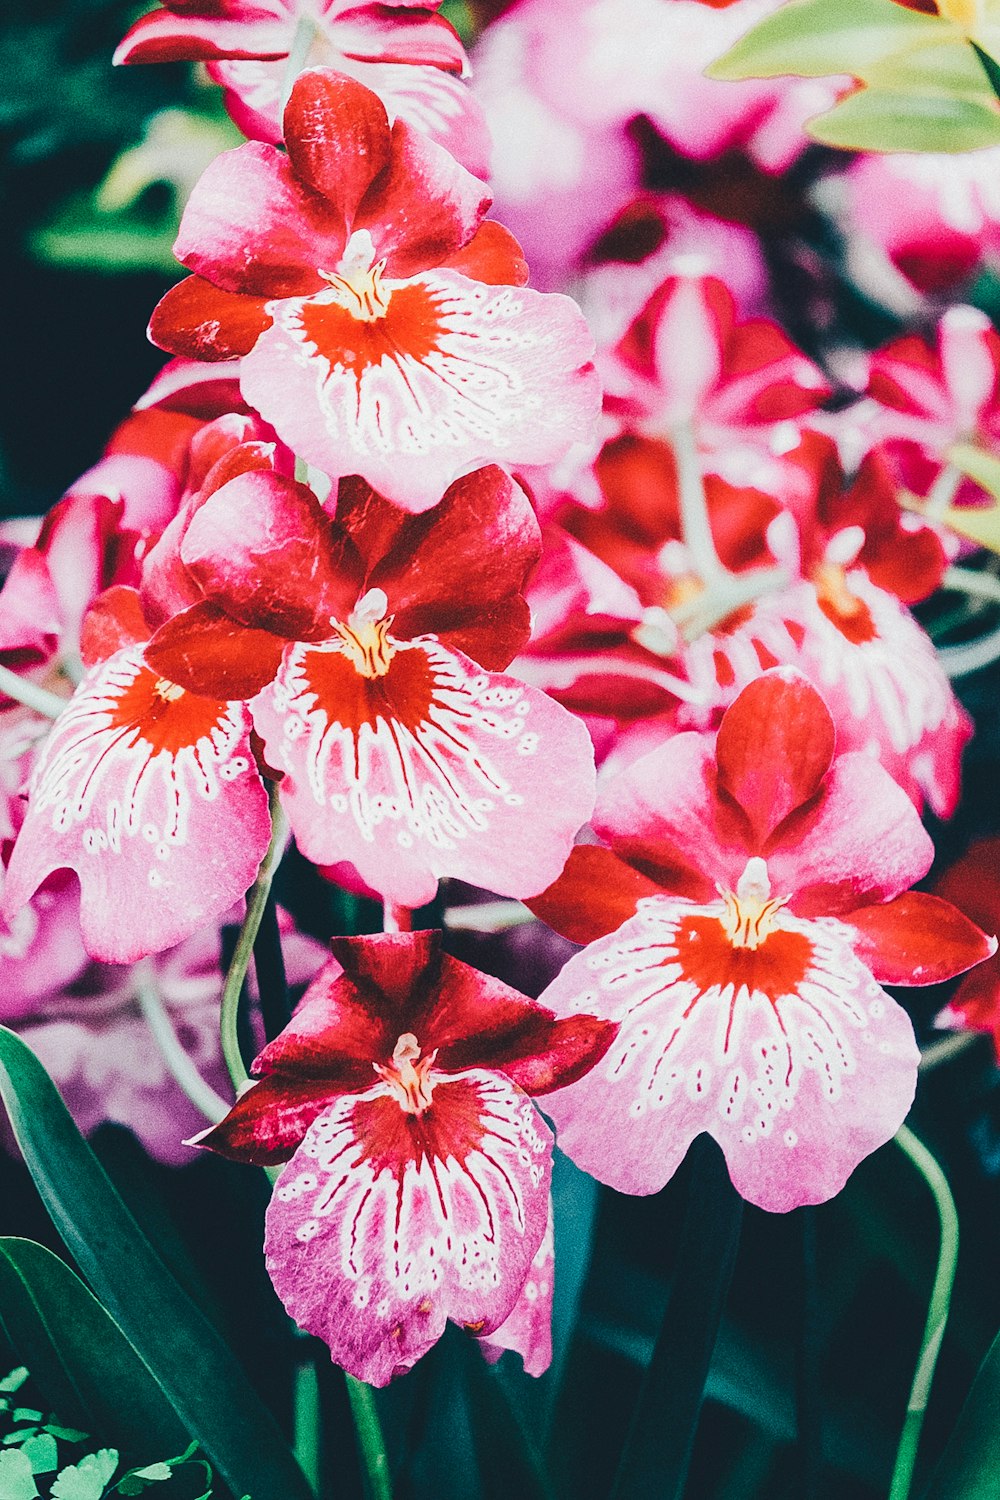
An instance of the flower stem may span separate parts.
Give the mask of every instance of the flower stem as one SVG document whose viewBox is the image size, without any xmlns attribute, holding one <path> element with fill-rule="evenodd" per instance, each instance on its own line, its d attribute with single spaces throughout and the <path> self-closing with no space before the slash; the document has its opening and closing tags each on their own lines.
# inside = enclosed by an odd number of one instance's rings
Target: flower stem
<svg viewBox="0 0 1000 1500">
<path fill-rule="evenodd" d="M 697 574 L 707 586 L 727 572 L 718 555 L 711 530 L 702 471 L 693 424 L 689 422 L 679 422 L 671 431 L 670 435 L 676 466 L 680 508 L 682 540 Z"/>
<path fill-rule="evenodd" d="M 934 1198 L 940 1225 L 940 1245 L 937 1265 L 921 1347 L 912 1384 L 889 1492 L 889 1500 L 909 1500 L 918 1446 L 934 1373 L 948 1317 L 959 1248 L 959 1227 L 956 1207 L 945 1174 L 936 1159 L 912 1131 L 904 1124 L 897 1133 L 895 1140 L 925 1180 Z"/>
<path fill-rule="evenodd" d="M 16 673 L 6 666 L 0 665 L 0 695 L 4 695 L 50 719 L 57 719 L 67 707 L 69 699 L 60 696 Z"/>
<path fill-rule="evenodd" d="M 364 1469 L 368 1480 L 371 1500 L 392 1500 L 392 1487 L 387 1454 L 380 1420 L 375 1404 L 372 1387 L 348 1374 L 346 1384 Z"/>
<path fill-rule="evenodd" d="M 229 1106 L 201 1076 L 177 1037 L 173 1024 L 157 988 L 153 971 L 146 963 L 136 966 L 135 992 L 138 1003 L 156 1044 L 172 1077 L 189 1100 L 210 1123 L 217 1124 L 229 1111 Z"/>
<path fill-rule="evenodd" d="M 293 1449 L 296 1458 L 314 1494 L 320 1494 L 321 1466 L 320 1408 L 318 1374 L 311 1344 L 299 1335 L 299 1342 L 305 1345 L 302 1359 L 295 1369 L 293 1396 Z"/>
<path fill-rule="evenodd" d="M 221 1003 L 220 1032 L 223 1055 L 237 1096 L 249 1080 L 238 1037 L 238 1018 L 242 990 L 274 874 L 283 854 L 287 832 L 287 823 L 278 799 L 276 783 L 269 783 L 269 796 L 272 825 L 271 839 L 256 878 L 247 895 L 246 912 L 226 976 Z"/>
</svg>

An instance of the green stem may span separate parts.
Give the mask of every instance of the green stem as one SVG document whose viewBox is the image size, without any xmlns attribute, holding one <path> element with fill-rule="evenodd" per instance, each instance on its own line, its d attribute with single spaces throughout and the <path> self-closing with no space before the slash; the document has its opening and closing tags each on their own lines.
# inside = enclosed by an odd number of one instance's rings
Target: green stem
<svg viewBox="0 0 1000 1500">
<path fill-rule="evenodd" d="M 347 1374 L 345 1379 L 364 1469 L 367 1477 L 371 1500 L 392 1500 L 392 1487 L 384 1438 L 371 1386 Z"/>
<path fill-rule="evenodd" d="M 60 696 L 16 673 L 6 666 L 0 665 L 0 693 L 50 719 L 57 719 L 67 707 L 69 699 Z"/>
<path fill-rule="evenodd" d="M 220 1017 L 220 1033 L 223 1056 L 238 1097 L 249 1080 L 238 1037 L 238 1015 L 243 986 L 274 874 L 284 851 L 287 832 L 287 822 L 278 799 L 276 783 L 269 783 L 269 797 L 272 826 L 271 840 L 253 885 L 247 895 L 246 913 L 224 983 Z"/>
<path fill-rule="evenodd" d="M 293 1451 L 314 1494 L 320 1494 L 321 1472 L 320 1408 L 318 1375 L 315 1358 L 307 1356 L 296 1367 L 294 1380 L 293 1405 L 294 1434 L 293 1439 Z"/>
<path fill-rule="evenodd" d="M 136 967 L 135 992 L 138 1003 L 159 1051 L 171 1075 L 187 1098 L 211 1124 L 215 1124 L 225 1117 L 230 1107 L 202 1077 L 178 1038 L 171 1019 L 158 990 L 152 967 L 144 963 Z"/>
<path fill-rule="evenodd" d="M 937 1265 L 926 1322 L 892 1477 L 888 1500 L 908 1500 L 922 1427 L 936 1365 L 948 1318 L 959 1247 L 959 1227 L 956 1207 L 945 1174 L 936 1159 L 911 1130 L 904 1124 L 897 1133 L 895 1140 L 927 1183 L 935 1201 L 940 1225 L 940 1245 Z"/>
</svg>

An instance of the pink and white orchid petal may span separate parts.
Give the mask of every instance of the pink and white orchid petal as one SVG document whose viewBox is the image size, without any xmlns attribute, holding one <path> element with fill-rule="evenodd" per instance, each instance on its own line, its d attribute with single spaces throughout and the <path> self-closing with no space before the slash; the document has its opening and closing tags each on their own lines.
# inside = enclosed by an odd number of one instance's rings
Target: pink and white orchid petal
<svg viewBox="0 0 1000 1500">
<path fill-rule="evenodd" d="M 376 94 L 351 78 L 327 68 L 315 68 L 298 75 L 284 112 L 284 135 L 290 164 L 296 177 L 331 205 L 345 228 L 345 242 L 352 229 L 359 205 L 371 184 L 391 162 L 390 127 L 385 107 Z M 334 269 L 335 261 L 326 266 Z"/>
<path fill-rule="evenodd" d="M 784 818 L 817 794 L 834 757 L 835 725 L 821 696 L 807 679 L 789 668 L 777 668 L 748 685 L 723 716 L 716 743 L 719 788 L 730 795 L 747 816 L 759 851 Z"/>
<path fill-rule="evenodd" d="M 371 679 L 361 675 L 336 642 L 291 648 L 274 685 L 253 702 L 254 722 L 265 743 L 268 762 L 286 773 L 281 792 L 297 841 L 308 858 L 321 865 L 348 859 L 367 883 L 388 899 L 414 908 L 432 899 L 440 876 L 452 875 L 504 895 L 523 897 L 542 889 L 554 880 L 593 804 L 592 753 L 584 726 L 545 695 L 509 677 L 484 672 L 468 658 L 427 638 L 399 645 L 385 674 Z"/>
<path fill-rule="evenodd" d="M 538 1377 L 548 1369 L 552 1356 L 552 1307 L 554 1284 L 554 1244 L 552 1207 L 550 1201 L 549 1222 L 545 1236 L 531 1264 L 526 1281 L 514 1309 L 502 1325 L 488 1337 L 481 1337 L 479 1341 L 484 1357 L 494 1364 L 506 1350 L 520 1354 L 526 1374 Z"/>
<path fill-rule="evenodd" d="M 343 213 L 296 176 L 289 158 L 265 143 L 250 142 L 218 156 L 198 179 L 185 208 L 174 249 L 180 262 L 221 290 L 246 296 L 285 297 L 304 295 L 323 286 L 320 270 L 335 270 L 346 242 Z"/>
<path fill-rule="evenodd" d="M 802 922 L 781 911 L 770 934 L 757 950 L 732 948 L 720 921 L 722 902 L 706 906 L 656 897 L 612 936 L 597 941 L 569 962 L 541 999 L 559 1014 L 593 1011 L 622 1021 L 618 1038 L 592 1073 L 579 1084 L 547 1097 L 546 1110 L 557 1126 L 559 1146 L 582 1168 L 623 1192 L 654 1193 L 673 1175 L 694 1136 L 706 1131 L 719 1141 L 737 1191 L 758 1206 L 776 1212 L 833 1197 L 859 1161 L 894 1135 L 912 1103 L 919 1055 L 909 1019 L 855 957 L 848 932 L 836 921 Z"/>
<path fill-rule="evenodd" d="M 366 322 L 352 314 L 337 288 L 310 298 L 292 298 L 269 304 L 274 322 L 242 362 L 242 393 L 298 454 L 333 478 L 359 472 L 385 497 L 414 513 L 431 508 L 458 475 L 488 462 L 541 463 L 551 462 L 588 436 L 599 412 L 597 376 L 589 362 L 594 344 L 580 311 L 568 298 L 517 288 L 485 286 L 443 269 L 383 286 L 389 300 L 385 315 Z"/>
<path fill-rule="evenodd" d="M 95 958 L 127 963 L 172 945 L 224 912 L 247 891 L 270 839 L 267 799 L 250 747 L 250 719 L 244 705 L 194 697 L 161 680 L 145 664 L 140 647 L 121 651 L 88 673 L 51 732 L 30 782 L 28 811 L 9 864 L 3 910 L 13 913 L 54 870 L 74 869 L 81 884 L 81 924 L 86 948 Z"/>
<path fill-rule="evenodd" d="M 880 983 L 894 985 L 928 985 L 945 981 L 991 958 L 997 952 L 997 938 L 984 932 L 950 902 L 923 892 L 909 891 L 884 904 L 869 905 L 841 915 L 839 920 L 851 931 L 854 950 Z"/>
<path fill-rule="evenodd" d="M 477 1332 L 493 1333 L 512 1313 L 547 1229 L 552 1136 L 530 1101 L 505 1078 L 479 1070 L 435 1080 L 432 1101 L 419 1115 L 405 1112 L 384 1083 L 359 1096 L 345 1096 L 317 1119 L 279 1179 L 266 1218 L 265 1255 L 275 1290 L 298 1325 L 328 1342 L 334 1360 L 359 1379 L 380 1387 L 408 1368 L 439 1338 L 448 1319 Z"/>
</svg>

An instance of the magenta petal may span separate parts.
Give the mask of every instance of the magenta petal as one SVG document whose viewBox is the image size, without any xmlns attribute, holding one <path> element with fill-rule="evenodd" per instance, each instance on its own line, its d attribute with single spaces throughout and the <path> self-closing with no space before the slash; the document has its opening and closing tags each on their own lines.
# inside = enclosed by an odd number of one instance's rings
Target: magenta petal
<svg viewBox="0 0 1000 1500">
<path fill-rule="evenodd" d="M 292 33 L 291 18 L 266 17 L 259 9 L 252 20 L 231 19 L 219 14 L 192 14 L 186 6 L 180 15 L 164 7 L 139 18 L 130 29 L 114 53 L 113 63 L 150 63 L 183 60 L 206 60 L 220 58 L 275 58 L 287 55 Z M 202 10 L 216 9 L 206 4 Z"/>
<path fill-rule="evenodd" d="M 785 817 L 816 794 L 833 760 L 835 745 L 834 722 L 821 696 L 807 679 L 789 668 L 771 670 L 745 687 L 723 716 L 717 739 L 718 786 L 735 799 L 750 821 L 758 851 Z"/>
<path fill-rule="evenodd" d="M 263 1078 L 243 1092 L 223 1120 L 192 1138 L 187 1144 L 205 1148 L 234 1160 L 255 1165 L 268 1166 L 286 1162 L 300 1145 L 313 1121 L 335 1102 L 344 1090 L 330 1068 L 330 1076 L 322 1079 L 292 1079 L 284 1076 Z M 364 1083 L 370 1083 L 371 1068 L 369 1063 Z"/>
<path fill-rule="evenodd" d="M 322 286 L 321 269 L 335 269 L 345 244 L 343 216 L 295 177 L 287 157 L 271 145 L 251 142 L 216 157 L 198 180 L 185 207 L 174 251 L 181 263 L 222 290 L 240 294 L 267 297 L 303 295 Z"/>
<path fill-rule="evenodd" d="M 950 902 L 923 892 L 908 891 L 885 904 L 868 905 L 841 915 L 840 920 L 854 934 L 853 949 L 880 983 L 903 986 L 933 984 L 945 981 L 992 957 L 997 950 L 997 937 L 986 934 Z"/>
<path fill-rule="evenodd" d="M 849 932 L 836 922 L 802 922 L 782 913 L 778 928 L 754 954 L 730 948 L 718 919 L 723 903 L 706 906 L 656 897 L 614 935 L 597 941 L 570 961 L 540 999 L 561 1015 L 593 1010 L 623 1022 L 617 1040 L 585 1080 L 546 1098 L 545 1109 L 557 1126 L 559 1145 L 579 1166 L 621 1191 L 643 1194 L 657 1191 L 674 1173 L 694 1136 L 707 1131 L 720 1143 L 736 1188 L 748 1200 L 773 1212 L 827 1199 L 837 1193 L 860 1160 L 894 1135 L 912 1103 L 919 1055 L 909 1018 L 880 988 L 852 951 Z"/>
<path fill-rule="evenodd" d="M 910 800 L 874 757 L 861 752 L 850 752 L 836 758 L 816 807 L 788 820 L 766 858 L 773 891 L 792 895 L 792 907 L 800 916 L 841 915 L 868 903 L 888 901 L 923 877 L 933 861 L 933 844 Z"/>
<path fill-rule="evenodd" d="M 393 127 L 387 172 L 361 204 L 352 229 L 370 231 L 378 259 L 385 258 L 388 277 L 408 278 L 442 262 L 472 239 L 490 205 L 492 197 L 482 182 L 460 165 L 448 151 L 399 119 Z"/>
<path fill-rule="evenodd" d="M 383 171 L 390 159 L 390 129 L 386 109 L 376 94 L 353 79 L 325 67 L 302 72 L 296 80 L 284 112 L 284 136 L 294 175 L 334 206 L 341 221 L 351 227 L 359 204 L 372 181 Z"/>
<path fill-rule="evenodd" d="M 74 869 L 81 883 L 81 924 L 86 947 L 93 957 L 125 963 L 173 945 L 230 908 L 254 879 L 270 835 L 267 796 L 251 753 L 249 716 L 243 704 L 219 702 L 184 693 L 163 682 L 145 665 L 140 648 L 123 650 L 87 674 L 50 734 L 30 783 L 28 812 L 10 860 L 3 911 L 14 913 L 54 869 Z"/>
<path fill-rule="evenodd" d="M 492 1333 L 510 1316 L 546 1231 L 552 1136 L 528 1099 L 505 1079 L 477 1070 L 436 1082 L 431 1105 L 420 1115 L 406 1114 L 383 1085 L 338 1101 L 311 1126 L 304 1142 L 281 1175 L 267 1212 L 265 1246 L 268 1270 L 280 1298 L 299 1326 L 328 1342 L 334 1360 L 359 1379 L 380 1387 L 411 1366 L 440 1336 L 448 1319 L 477 1332 Z"/>
<path fill-rule="evenodd" d="M 537 1377 L 544 1373 L 551 1363 L 552 1353 L 551 1323 L 554 1282 L 554 1246 L 552 1209 L 550 1201 L 549 1222 L 545 1236 L 533 1260 L 525 1283 L 514 1309 L 505 1322 L 488 1337 L 481 1337 L 480 1344 L 484 1357 L 494 1364 L 507 1349 L 521 1355 L 526 1374 Z"/>
<path fill-rule="evenodd" d="M 592 365 L 593 339 L 579 310 L 569 298 L 517 288 L 483 286 L 453 271 L 441 270 L 384 286 L 390 300 L 385 318 L 359 323 L 338 301 L 337 291 L 268 304 L 274 321 L 241 363 L 241 392 L 297 454 L 332 477 L 359 473 L 380 493 L 413 513 L 432 508 L 458 475 L 490 462 L 548 464 L 591 435 L 599 413 L 600 388 Z"/>
<path fill-rule="evenodd" d="M 388 899 L 413 908 L 433 898 L 439 878 L 448 874 L 507 896 L 526 897 L 550 884 L 562 867 L 576 834 L 589 815 L 593 796 L 592 749 L 584 725 L 542 693 L 504 675 L 485 673 L 467 658 L 427 638 L 400 645 L 385 676 L 362 678 L 336 642 L 291 648 L 274 685 L 253 702 L 254 723 L 265 742 L 268 763 L 285 772 L 282 799 L 301 850 L 318 865 L 350 860 L 364 881 Z"/>
</svg>

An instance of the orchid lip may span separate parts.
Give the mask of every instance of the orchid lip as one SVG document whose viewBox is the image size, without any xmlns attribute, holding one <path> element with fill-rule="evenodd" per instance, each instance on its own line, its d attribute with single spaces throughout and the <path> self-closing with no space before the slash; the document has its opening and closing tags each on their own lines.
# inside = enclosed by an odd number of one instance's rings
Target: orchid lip
<svg viewBox="0 0 1000 1500">
<path fill-rule="evenodd" d="M 342 644 L 341 648 L 361 676 L 371 680 L 386 675 L 399 646 L 390 633 L 394 617 L 387 614 L 388 598 L 382 589 L 370 589 L 357 603 L 345 624 L 331 618 L 331 623 Z"/>
</svg>

